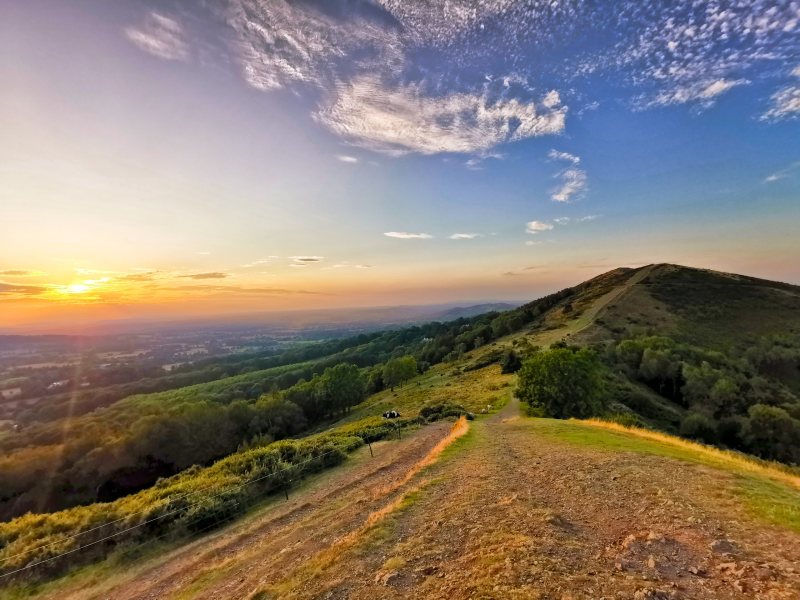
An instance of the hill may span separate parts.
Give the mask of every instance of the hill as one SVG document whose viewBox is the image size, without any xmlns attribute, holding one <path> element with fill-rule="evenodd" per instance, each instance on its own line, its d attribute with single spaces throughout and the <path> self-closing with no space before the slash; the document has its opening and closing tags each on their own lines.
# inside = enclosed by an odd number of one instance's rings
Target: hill
<svg viewBox="0 0 800 600">
<path fill-rule="evenodd" d="M 254 439 L 226 458 L 205 466 L 194 466 L 134 495 L 50 514 L 25 516 L 0 526 L 0 569 L 34 567 L 8 579 L 7 597 L 219 597 L 242 598 L 314 597 L 605 597 L 667 598 L 796 597 L 800 575 L 791 562 L 800 550 L 800 483 L 798 469 L 692 443 L 648 429 L 620 427 L 612 421 L 639 424 L 788 462 L 800 445 L 794 438 L 798 308 L 796 286 L 668 265 L 652 265 L 638 269 L 620 269 L 511 310 L 439 325 L 392 332 L 364 341 L 371 362 L 407 351 L 415 356 L 423 372 L 404 385 L 371 391 L 361 403 L 335 411 L 293 440 Z M 516 381 L 507 357 L 532 358 L 552 344 L 567 348 L 590 347 L 597 358 L 608 397 L 603 421 L 560 421 L 525 417 L 511 395 Z M 274 397 L 301 407 L 321 389 L 314 378 L 275 393 Z M 466 436 L 454 435 L 438 419 L 468 411 L 478 415 Z M 401 411 L 400 429 L 376 416 L 390 409 Z M 732 333 L 724 330 L 733 314 L 750 324 Z M 174 409 L 183 410 L 198 392 L 186 389 Z M 155 406 L 162 402 L 155 397 L 121 405 Z M 371 383 L 382 364 L 361 369 Z M 772 429 L 758 437 L 765 410 Z M 718 315 L 698 312 L 708 303 L 719 307 Z"/>
</svg>

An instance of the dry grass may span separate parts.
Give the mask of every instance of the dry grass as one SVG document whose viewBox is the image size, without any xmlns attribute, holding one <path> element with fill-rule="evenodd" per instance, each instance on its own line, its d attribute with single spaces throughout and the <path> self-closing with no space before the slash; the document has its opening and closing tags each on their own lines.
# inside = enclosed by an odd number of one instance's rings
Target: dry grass
<svg viewBox="0 0 800 600">
<path fill-rule="evenodd" d="M 372 493 L 373 499 L 382 497 L 400 488 L 426 467 L 434 463 L 445 449 L 457 439 L 467 433 L 469 429 L 469 424 L 465 417 L 461 416 L 453 425 L 449 433 L 441 440 L 419 461 L 412 466 L 401 479 L 393 482 L 391 484 L 374 489 Z"/>
<path fill-rule="evenodd" d="M 310 578 L 321 574 L 344 557 L 346 553 L 365 541 L 368 535 L 377 529 L 380 523 L 388 516 L 412 503 L 419 493 L 431 481 L 426 479 L 421 481 L 384 506 L 377 510 L 370 512 L 362 525 L 336 541 L 329 547 L 311 559 L 297 572 L 282 582 L 268 588 L 269 592 L 276 593 L 280 597 L 291 597 L 292 591 Z M 391 485 L 373 491 L 374 499 L 390 494 L 400 488 L 427 467 L 435 463 L 446 448 L 469 431 L 469 423 L 463 415 L 453 425 L 450 431 L 421 459 L 412 466 L 401 479 Z M 266 590 L 258 590 L 250 598 L 261 598 Z"/>
<path fill-rule="evenodd" d="M 696 453 L 712 462 L 746 473 L 763 476 L 800 489 L 800 476 L 791 473 L 788 467 L 775 463 L 771 463 L 735 452 L 725 450 L 680 438 L 668 434 L 636 427 L 628 427 L 616 423 L 595 419 L 590 419 L 580 422 L 593 426 L 616 432 L 624 433 L 684 450 Z"/>
</svg>

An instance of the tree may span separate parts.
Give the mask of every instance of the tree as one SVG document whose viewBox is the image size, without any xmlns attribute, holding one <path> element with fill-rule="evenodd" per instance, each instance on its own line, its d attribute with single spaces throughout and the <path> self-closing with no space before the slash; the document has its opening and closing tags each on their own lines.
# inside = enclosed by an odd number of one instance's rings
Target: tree
<svg viewBox="0 0 800 600">
<path fill-rule="evenodd" d="M 267 434 L 273 439 L 280 439 L 294 435 L 304 430 L 307 426 L 307 420 L 301 408 L 294 403 L 279 395 L 271 395 L 260 398 L 255 405 L 254 410 L 255 415 L 250 425 L 250 433 L 254 435 L 261 434 Z"/>
<path fill-rule="evenodd" d="M 504 352 L 500 363 L 501 367 L 501 372 L 504 374 L 515 373 L 521 368 L 522 362 L 514 350 L 509 349 Z"/>
<path fill-rule="evenodd" d="M 364 379 L 355 364 L 342 363 L 332 367 L 327 368 L 322 375 L 321 382 L 324 398 L 330 412 L 339 411 L 345 411 L 354 405 L 359 403 L 364 399 L 366 387 Z"/>
<path fill-rule="evenodd" d="M 691 412 L 681 421 L 680 428 L 680 435 L 687 438 L 699 440 L 710 444 L 717 442 L 717 427 L 715 422 L 707 416 L 701 413 L 695 412 Z"/>
<path fill-rule="evenodd" d="M 524 362 L 519 372 L 519 379 L 516 395 L 537 412 L 542 411 L 547 415 L 557 418 L 587 418 L 601 413 L 605 405 L 605 392 L 600 372 L 600 366 L 595 354 L 587 349 L 554 348 L 536 354 Z"/>
<path fill-rule="evenodd" d="M 399 385 L 412 378 L 417 374 L 417 366 L 416 359 L 409 355 L 389 360 L 384 366 L 383 375 L 383 380 L 386 387 L 390 387 L 393 390 L 395 386 Z"/>
<path fill-rule="evenodd" d="M 749 419 L 745 426 L 743 434 L 744 439 L 751 451 L 764 458 L 788 462 L 800 462 L 800 421 L 794 419 L 784 410 L 777 407 L 760 404 L 754 404 L 748 411 Z"/>
</svg>

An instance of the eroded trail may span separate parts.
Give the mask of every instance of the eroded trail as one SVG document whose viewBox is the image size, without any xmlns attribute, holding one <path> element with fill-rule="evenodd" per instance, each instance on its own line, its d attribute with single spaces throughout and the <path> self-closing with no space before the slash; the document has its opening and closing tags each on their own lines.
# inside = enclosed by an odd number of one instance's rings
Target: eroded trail
<svg viewBox="0 0 800 600">
<path fill-rule="evenodd" d="M 510 409 L 476 425 L 472 436 L 456 456 L 433 470 L 440 483 L 431 486 L 394 521 L 390 536 L 365 544 L 363 552 L 347 555 L 323 573 L 292 590 L 291 597 L 306 598 L 592 598 L 800 598 L 800 535 L 753 521 L 730 492 L 731 476 L 721 471 L 657 456 L 599 451 L 535 435 L 530 420 L 514 416 Z"/>
</svg>

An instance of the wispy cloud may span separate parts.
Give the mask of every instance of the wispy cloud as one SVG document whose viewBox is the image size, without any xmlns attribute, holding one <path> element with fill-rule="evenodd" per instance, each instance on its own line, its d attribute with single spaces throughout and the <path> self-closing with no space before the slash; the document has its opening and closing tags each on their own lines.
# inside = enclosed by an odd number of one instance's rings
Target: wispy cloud
<svg viewBox="0 0 800 600">
<path fill-rule="evenodd" d="M 425 233 L 413 233 L 405 232 L 391 231 L 389 232 L 385 232 L 383 235 L 387 237 L 401 239 L 431 239 L 434 237 L 432 235 Z"/>
<path fill-rule="evenodd" d="M 676 0 L 666 3 L 634 2 L 623 5 L 618 13 L 602 20 L 609 25 L 628 23 L 619 29 L 621 39 L 612 50 L 595 53 L 583 63 L 590 71 L 617 70 L 623 74 L 633 86 L 641 91 L 633 103 L 639 108 L 679 104 L 689 104 L 705 110 L 713 105 L 719 97 L 736 87 L 748 84 L 750 78 L 765 78 L 770 64 L 781 64 L 796 56 L 796 30 L 800 13 L 795 2 L 773 2 L 766 0 L 734 2 L 710 2 L 699 5 L 693 0 Z"/>
<path fill-rule="evenodd" d="M 190 49 L 185 36 L 185 31 L 178 21 L 165 15 L 155 12 L 151 12 L 146 15 L 142 26 L 125 28 L 126 37 L 142 50 L 158 57 L 169 60 L 187 60 L 190 55 Z"/>
<path fill-rule="evenodd" d="M 330 267 L 332 269 L 368 269 L 373 267 L 374 265 L 362 264 L 338 263 L 340 264 L 335 264 Z"/>
<path fill-rule="evenodd" d="M 267 91 L 288 87 L 317 91 L 318 104 L 313 116 L 320 123 L 354 145 L 390 155 L 452 153 L 481 154 L 500 144 L 563 131 L 567 109 L 556 90 L 544 91 L 537 98 L 522 77 L 508 75 L 481 82 L 464 83 L 445 92 L 437 77 L 407 77 L 412 69 L 412 51 L 421 44 L 442 47 L 467 28 L 477 26 L 477 19 L 499 14 L 504 10 L 500 3 L 449 2 L 447 7 L 413 2 L 329 2 L 324 9 L 307 2 L 277 2 L 258 0 L 232 0 L 223 15 L 237 36 L 234 43 L 245 80 L 255 88 Z"/>
<path fill-rule="evenodd" d="M 578 167 L 581 161 L 579 157 L 572 154 L 551 149 L 547 156 L 552 160 L 568 161 L 572 165 L 561 170 L 554 177 L 559 180 L 558 186 L 551 191 L 551 200 L 559 202 L 567 202 L 584 196 L 588 188 L 588 179 L 585 170 Z"/>
<path fill-rule="evenodd" d="M 778 121 L 791 118 L 797 118 L 800 114 L 800 85 L 790 85 L 782 88 L 776 92 L 771 96 L 771 107 L 761 116 L 761 120 L 768 121 Z M 791 72 L 800 71 L 800 67 L 797 67 Z"/>
<path fill-rule="evenodd" d="M 278 256 L 269 256 L 269 257 L 257 259 L 248 263 L 242 264 L 241 267 L 246 268 L 251 268 L 253 267 L 271 263 L 275 260 L 279 258 Z"/>
<path fill-rule="evenodd" d="M 292 256 L 288 257 L 295 263 L 304 264 L 316 263 L 324 260 L 324 256 L 317 256 L 302 255 L 298 256 Z"/>
<path fill-rule="evenodd" d="M 48 288 L 44 286 L 22 285 L 10 283 L 0 282 L 0 295 L 9 296 L 17 296 L 21 297 L 30 296 L 36 296 L 45 293 Z"/>
<path fill-rule="evenodd" d="M 734 80 L 728 79 L 720 79 L 694 82 L 684 85 L 679 85 L 664 90 L 647 103 L 646 106 L 666 106 L 675 104 L 696 103 L 703 108 L 709 108 L 715 103 L 718 97 L 735 87 L 750 84 L 749 80 L 743 78 Z"/>
<path fill-rule="evenodd" d="M 532 266 L 528 266 L 521 269 L 517 271 L 508 271 L 501 274 L 504 276 L 519 276 L 524 275 L 532 271 L 539 270 L 543 268 L 541 265 L 534 265 Z"/>
<path fill-rule="evenodd" d="M 518 141 L 533 137 L 560 133 L 565 127 L 566 107 L 560 106 L 546 107 L 542 104 L 516 99 L 493 99 L 488 91 L 432 95 L 420 84 L 389 86 L 381 77 L 365 74 L 337 87 L 335 101 L 329 106 L 320 109 L 315 116 L 318 121 L 353 144 L 375 151 L 397 156 L 409 153 L 431 154 L 448 153 L 481 154 L 502 143 Z"/>
<path fill-rule="evenodd" d="M 149 271 L 151 272 L 132 273 L 123 275 L 117 278 L 124 281 L 143 282 L 147 282 L 155 280 L 157 278 L 158 272 L 156 271 Z M 192 278 L 198 279 L 202 279 L 202 277 L 196 277 L 196 276 Z"/>
<path fill-rule="evenodd" d="M 359 158 L 347 155 L 336 155 L 336 159 L 342 162 L 347 163 L 353 164 L 359 162 Z"/>
<path fill-rule="evenodd" d="M 785 168 L 777 171 L 767 176 L 763 181 L 765 183 L 770 183 L 775 182 L 788 177 L 792 176 L 793 172 L 799 168 L 800 168 L 800 161 L 796 161 Z"/>
<path fill-rule="evenodd" d="M 571 162 L 575 165 L 579 164 L 581 160 L 579 157 L 573 154 L 566 152 L 559 151 L 552 148 L 548 153 L 548 157 L 552 160 L 565 160 Z"/>
<path fill-rule="evenodd" d="M 451 235 L 450 234 L 449 239 L 456 240 L 470 240 L 475 239 L 480 237 L 484 237 L 484 234 L 478 233 L 455 233 Z"/>
<path fill-rule="evenodd" d="M 288 266 L 295 268 L 303 268 L 319 263 L 323 261 L 325 257 L 321 256 L 300 255 L 298 256 L 293 256 L 287 257 L 292 261 Z"/>
<path fill-rule="evenodd" d="M 218 279 L 222 279 L 228 277 L 228 274 L 223 272 L 204 272 L 202 273 L 198 273 L 185 275 L 181 275 L 178 277 L 184 278 L 188 278 L 197 280 Z"/>
<path fill-rule="evenodd" d="M 24 269 L 8 269 L 4 270 L 0 270 L 0 276 L 19 277 L 34 277 L 44 275 L 44 273 L 40 271 L 36 271 Z"/>
<path fill-rule="evenodd" d="M 555 227 L 553 224 L 535 220 L 526 223 L 526 232 L 531 234 L 535 234 L 551 230 Z"/>
<path fill-rule="evenodd" d="M 184 285 L 182 286 L 165 287 L 160 289 L 168 291 L 191 291 L 211 293 L 230 294 L 275 295 L 312 294 L 318 294 L 318 292 L 303 290 L 299 290 L 279 288 L 268 288 L 237 286 L 221 285 Z"/>
</svg>

